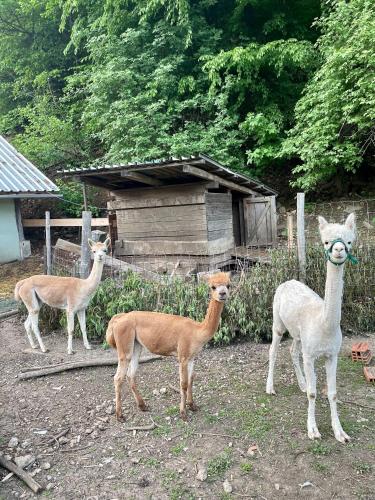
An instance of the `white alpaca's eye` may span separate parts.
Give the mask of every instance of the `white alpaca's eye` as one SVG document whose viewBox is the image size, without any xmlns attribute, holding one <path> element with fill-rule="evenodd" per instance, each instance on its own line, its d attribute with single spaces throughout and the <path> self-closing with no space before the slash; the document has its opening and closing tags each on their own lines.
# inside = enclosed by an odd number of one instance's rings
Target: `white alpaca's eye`
<svg viewBox="0 0 375 500">
<path fill-rule="evenodd" d="M 328 245 L 330 243 L 327 241 L 325 241 L 325 245 Z"/>
<path fill-rule="evenodd" d="M 349 240 L 347 244 L 350 245 L 353 243 L 350 241 Z"/>
</svg>

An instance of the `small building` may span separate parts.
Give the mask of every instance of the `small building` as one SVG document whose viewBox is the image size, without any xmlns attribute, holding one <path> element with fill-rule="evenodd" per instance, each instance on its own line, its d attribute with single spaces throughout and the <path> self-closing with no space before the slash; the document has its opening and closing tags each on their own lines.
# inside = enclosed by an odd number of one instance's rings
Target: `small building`
<svg viewBox="0 0 375 500">
<path fill-rule="evenodd" d="M 58 187 L 1 136 L 0 137 L 0 264 L 17 260 L 21 260 L 31 254 L 30 241 L 25 241 L 24 236 L 20 208 L 20 200 L 27 198 L 37 198 L 54 197 L 58 196 Z"/>
<path fill-rule="evenodd" d="M 196 156 L 176 158 L 139 163 L 111 165 L 81 169 L 63 170 L 61 174 L 82 182 L 110 190 L 111 199 L 107 207 L 116 213 L 118 234 L 115 246 L 115 255 L 122 259 L 155 271 L 183 274 L 213 269 L 230 263 L 236 248 L 243 246 L 272 246 L 276 241 L 276 191 L 256 180 L 227 168 L 206 155 L 201 154 Z"/>
</svg>

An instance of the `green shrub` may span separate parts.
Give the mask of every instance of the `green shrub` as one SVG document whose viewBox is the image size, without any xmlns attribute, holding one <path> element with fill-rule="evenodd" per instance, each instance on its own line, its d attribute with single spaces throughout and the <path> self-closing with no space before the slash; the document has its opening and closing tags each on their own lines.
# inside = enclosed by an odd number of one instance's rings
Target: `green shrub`
<svg viewBox="0 0 375 500">
<path fill-rule="evenodd" d="M 207 285 L 203 283 L 198 284 L 175 279 L 168 283 L 151 282 L 139 275 L 131 272 L 124 275 L 122 282 L 108 279 L 102 282 L 90 303 L 87 312 L 87 325 L 89 336 L 98 340 L 104 340 L 107 324 L 114 314 L 136 310 L 147 310 L 187 316 L 201 322 L 205 315 L 209 299 L 209 291 Z M 278 285 L 289 279 L 298 279 L 298 268 L 296 255 L 283 249 L 274 249 L 269 252 L 270 262 L 266 264 L 257 264 L 245 272 L 235 275 L 230 299 L 225 306 L 219 328 L 213 340 L 214 344 L 227 344 L 240 337 L 258 342 L 270 339 L 272 334 L 272 304 L 275 291 Z M 375 306 L 375 299 L 371 286 L 375 281 L 374 250 L 362 247 L 355 252 L 359 259 L 359 265 L 346 264 L 345 274 L 344 299 L 342 314 L 342 328 L 357 331 L 372 331 L 375 327 L 375 317 L 373 313 Z M 307 252 L 307 284 L 322 297 L 324 293 L 326 271 L 324 255 L 320 246 L 310 246 Z M 45 322 L 55 325 L 57 316 L 50 308 L 45 308 L 43 315 Z M 60 323 L 65 325 L 65 315 L 60 316 Z M 79 329 L 76 322 L 76 331 L 79 335 Z"/>
</svg>

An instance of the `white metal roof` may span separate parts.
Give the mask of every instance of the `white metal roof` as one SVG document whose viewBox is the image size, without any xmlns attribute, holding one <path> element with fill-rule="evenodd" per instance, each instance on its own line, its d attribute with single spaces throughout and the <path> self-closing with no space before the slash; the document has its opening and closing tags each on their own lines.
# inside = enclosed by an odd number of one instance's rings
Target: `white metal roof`
<svg viewBox="0 0 375 500">
<path fill-rule="evenodd" d="M 38 194 L 55 196 L 60 189 L 38 169 L 28 160 L 22 155 L 8 142 L 0 134 L 0 197 L 25 193 L 25 195 L 31 194 L 38 195 Z"/>
</svg>

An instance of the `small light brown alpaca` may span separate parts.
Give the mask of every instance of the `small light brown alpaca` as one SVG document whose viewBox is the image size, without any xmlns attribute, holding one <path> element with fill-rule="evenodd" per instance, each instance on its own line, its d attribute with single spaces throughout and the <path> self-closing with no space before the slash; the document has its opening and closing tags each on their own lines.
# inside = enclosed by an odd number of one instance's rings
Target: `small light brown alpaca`
<svg viewBox="0 0 375 500">
<path fill-rule="evenodd" d="M 47 352 L 38 327 L 38 320 L 40 308 L 43 303 L 55 308 L 66 310 L 68 337 L 68 354 L 73 354 L 72 342 L 74 327 L 74 316 L 77 312 L 85 348 L 91 349 L 86 332 L 86 309 L 101 280 L 104 262 L 110 241 L 108 237 L 104 243 L 87 240 L 94 255 L 94 262 L 91 273 L 87 279 L 44 275 L 36 275 L 17 282 L 15 289 L 15 297 L 17 301 L 22 300 L 28 311 L 28 316 L 24 324 L 29 341 L 32 348 L 37 348 L 31 333 L 33 332 L 39 343 L 42 352 Z"/>
<path fill-rule="evenodd" d="M 136 311 L 116 315 L 110 320 L 106 334 L 106 339 L 109 344 L 117 349 L 118 357 L 118 367 L 114 379 L 116 402 L 116 416 L 118 420 L 123 420 L 121 401 L 121 387 L 127 374 L 129 383 L 139 409 L 143 411 L 148 410 L 137 388 L 135 378 L 141 352 L 143 346 L 155 354 L 177 357 L 179 362 L 180 386 L 181 401 L 180 406 L 180 415 L 183 420 L 187 420 L 186 405 L 193 411 L 199 409 L 193 401 L 192 391 L 194 359 L 204 346 L 214 335 L 217 330 L 225 302 L 229 296 L 230 280 L 230 274 L 221 272 L 206 278 L 211 289 L 211 298 L 204 321 L 200 323 L 185 317 L 154 312 Z"/>
</svg>

